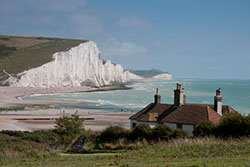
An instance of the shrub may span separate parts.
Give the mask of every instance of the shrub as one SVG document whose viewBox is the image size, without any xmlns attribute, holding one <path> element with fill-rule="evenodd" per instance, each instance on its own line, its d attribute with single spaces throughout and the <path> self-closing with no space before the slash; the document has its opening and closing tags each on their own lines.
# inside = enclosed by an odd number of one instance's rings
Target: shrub
<svg viewBox="0 0 250 167">
<path fill-rule="evenodd" d="M 182 130 L 183 129 L 177 129 L 179 128 L 175 129 L 170 133 L 170 137 L 171 139 L 176 138 L 187 138 L 188 137 L 188 133 L 187 132 Z"/>
<path fill-rule="evenodd" d="M 173 130 L 166 125 L 164 124 L 160 124 L 158 125 L 152 129 L 152 134 L 151 139 L 156 140 L 168 140 L 172 131 Z"/>
<path fill-rule="evenodd" d="M 84 123 L 84 118 L 80 118 L 77 114 L 74 114 L 70 117 L 64 116 L 57 119 L 56 118 L 55 124 L 56 124 L 54 132 L 60 135 L 65 146 L 70 145 L 73 140 L 74 139 L 79 136 L 84 132 L 83 121 Z"/>
<path fill-rule="evenodd" d="M 113 126 L 109 127 L 104 130 L 98 135 L 96 139 L 98 143 L 99 142 L 103 143 L 110 142 L 115 142 L 119 140 L 120 139 L 127 139 L 129 134 L 128 130 L 125 130 L 124 128 L 117 126 Z"/>
<path fill-rule="evenodd" d="M 249 118 L 247 117 L 245 117 L 237 113 L 238 114 L 230 114 L 223 116 L 218 125 L 216 129 L 216 135 L 219 137 L 225 138 L 232 137 L 236 138 L 244 136 L 246 136 L 250 135 L 249 132 Z"/>
<path fill-rule="evenodd" d="M 17 137 L 23 140 L 33 141 L 44 145 L 53 148 L 57 148 L 64 144 L 63 143 L 61 139 L 60 135 L 54 132 L 52 131 L 54 130 L 40 130 L 31 132 L 27 131 L 15 131 L 5 130 L 0 132 L 1 134 L 5 134 L 9 136 Z"/>
<path fill-rule="evenodd" d="M 70 117 L 64 116 L 57 119 L 56 118 L 55 125 L 56 123 L 55 129 L 56 127 L 56 132 L 63 135 L 74 135 L 79 134 L 83 132 L 84 132 L 83 121 L 84 123 L 84 118 L 80 118 L 77 114 L 74 114 Z"/>
<path fill-rule="evenodd" d="M 247 136 L 250 136 L 250 114 L 246 117 L 245 118 L 247 126 L 246 133 Z"/>
<path fill-rule="evenodd" d="M 11 136 L 20 137 L 21 138 L 25 136 L 25 134 L 26 134 L 31 132 L 25 131 L 16 131 L 6 130 L 2 130 L 1 133 L 4 134 Z"/>
<path fill-rule="evenodd" d="M 214 135 L 215 127 L 216 126 L 212 123 L 207 121 L 208 122 L 202 122 L 196 125 L 193 131 L 193 135 L 198 137 L 199 135 L 199 137 L 212 136 Z"/>
<path fill-rule="evenodd" d="M 64 144 L 59 134 L 56 133 L 52 131 L 54 130 L 40 130 L 36 131 L 23 134 L 25 135 L 22 138 L 22 139 L 32 141 L 38 142 L 39 143 L 51 147 L 49 148 L 54 148 L 54 149 L 59 147 Z"/>
<path fill-rule="evenodd" d="M 130 134 L 130 138 L 132 141 L 139 140 L 144 140 L 142 139 L 150 140 L 151 135 L 151 131 L 152 131 L 150 126 L 146 124 L 141 124 L 139 125 L 138 125 L 134 128 Z"/>
<path fill-rule="evenodd" d="M 4 134 L 0 134 L 0 161 L 4 158 L 6 158 L 12 160 L 15 158 L 23 158 L 21 159 L 28 158 L 34 158 L 47 157 L 55 154 L 54 152 L 45 146 L 35 142 L 23 140 L 20 138 L 12 136 L 9 136 Z"/>
<path fill-rule="evenodd" d="M 0 59 L 6 57 L 10 56 L 12 53 L 13 52 L 17 49 L 14 47 L 9 47 L 2 45 L 0 45 Z"/>
</svg>

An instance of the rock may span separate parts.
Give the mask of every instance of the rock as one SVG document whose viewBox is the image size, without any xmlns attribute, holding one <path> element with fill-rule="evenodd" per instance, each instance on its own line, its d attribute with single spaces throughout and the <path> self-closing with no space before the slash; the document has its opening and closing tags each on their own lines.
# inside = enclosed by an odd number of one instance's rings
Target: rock
<svg viewBox="0 0 250 167">
<path fill-rule="evenodd" d="M 18 74 L 16 78 L 10 77 L 8 80 L 11 86 L 26 87 L 79 87 L 83 85 L 89 85 L 98 87 L 111 84 L 113 82 L 126 82 L 132 79 L 140 79 L 142 78 L 130 72 L 124 70 L 121 65 L 117 64 L 112 64 L 110 60 L 106 61 L 100 59 L 100 51 L 96 44 L 92 41 L 88 41 L 70 49 L 69 51 L 58 52 L 53 55 L 53 61 L 42 65 L 42 66 L 28 70 Z"/>
</svg>

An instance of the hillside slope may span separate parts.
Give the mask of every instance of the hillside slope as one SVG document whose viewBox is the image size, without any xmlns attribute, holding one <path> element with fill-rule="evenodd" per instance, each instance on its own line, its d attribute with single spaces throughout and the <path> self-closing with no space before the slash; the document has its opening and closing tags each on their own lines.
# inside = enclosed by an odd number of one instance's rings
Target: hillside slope
<svg viewBox="0 0 250 167">
<path fill-rule="evenodd" d="M 140 79 L 140 77 L 123 69 L 121 65 L 112 63 L 109 60 L 105 61 L 100 58 L 100 51 L 96 44 L 92 41 L 79 40 L 63 39 L 53 38 L 31 37 L 10 36 L 2 35 L 0 38 L 0 63 L 1 69 L 0 78 L 0 82 L 7 85 L 21 87 L 44 87 L 42 88 L 51 87 L 73 87 L 88 86 L 97 87 L 109 85 L 115 82 L 126 82 L 132 79 Z"/>
<path fill-rule="evenodd" d="M 77 46 L 81 43 L 88 42 L 85 40 L 66 39 L 54 38 L 34 37 L 28 36 L 24 36 L 2 35 L 0 33 L 0 84 L 9 77 L 2 71 L 4 70 L 10 74 L 14 76 L 23 71 L 40 66 L 48 62 L 52 61 L 52 55 L 59 51 L 66 51 L 73 47 Z"/>
</svg>

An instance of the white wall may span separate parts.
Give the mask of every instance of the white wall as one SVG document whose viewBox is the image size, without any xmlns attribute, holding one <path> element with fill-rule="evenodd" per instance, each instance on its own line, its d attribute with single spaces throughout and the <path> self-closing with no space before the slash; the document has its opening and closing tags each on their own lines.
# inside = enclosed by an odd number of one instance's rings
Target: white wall
<svg viewBox="0 0 250 167">
<path fill-rule="evenodd" d="M 130 126 L 131 130 L 133 127 L 133 123 L 136 123 L 136 125 L 144 124 L 148 124 L 151 128 L 155 127 L 158 123 L 154 122 L 142 122 L 135 120 L 130 120 Z M 182 130 L 186 131 L 191 136 L 193 136 L 193 133 L 192 132 L 194 128 L 194 125 L 190 125 L 184 124 L 182 126 Z M 177 124 L 175 123 L 167 123 L 165 122 L 163 123 L 172 129 L 176 129 L 177 128 Z"/>
<path fill-rule="evenodd" d="M 183 124 L 183 128 L 182 129 L 187 132 L 189 132 L 187 133 L 191 136 L 193 136 L 193 133 L 192 132 L 194 128 L 194 125 L 187 125 Z"/>
<path fill-rule="evenodd" d="M 164 122 L 164 124 L 173 129 L 176 129 L 177 128 L 177 124 L 173 123 L 168 123 Z"/>
</svg>

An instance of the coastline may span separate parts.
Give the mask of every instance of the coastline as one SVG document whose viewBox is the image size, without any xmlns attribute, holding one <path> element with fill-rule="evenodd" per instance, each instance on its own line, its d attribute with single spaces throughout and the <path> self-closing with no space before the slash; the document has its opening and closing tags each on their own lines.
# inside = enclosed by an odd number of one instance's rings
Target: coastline
<svg viewBox="0 0 250 167">
<path fill-rule="evenodd" d="M 80 116 L 85 118 L 89 117 L 84 123 L 85 129 L 89 129 L 93 130 L 98 131 L 102 130 L 109 126 L 119 125 L 129 129 L 129 117 L 134 113 L 128 112 L 117 112 L 105 110 L 87 109 L 66 109 L 62 108 L 58 109 L 52 107 L 61 104 L 79 104 L 79 102 L 60 101 L 38 100 L 21 100 L 20 97 L 25 96 L 37 94 L 67 93 L 74 93 L 87 92 L 100 91 L 123 90 L 132 89 L 127 87 L 128 83 L 114 84 L 115 85 L 106 86 L 98 88 L 88 87 L 74 87 L 52 88 L 34 88 L 16 87 L 12 87 L 0 86 L 0 130 L 17 130 L 28 131 L 48 129 L 52 129 L 54 126 L 54 119 L 58 118 L 64 114 L 71 115 L 77 112 Z"/>
</svg>

